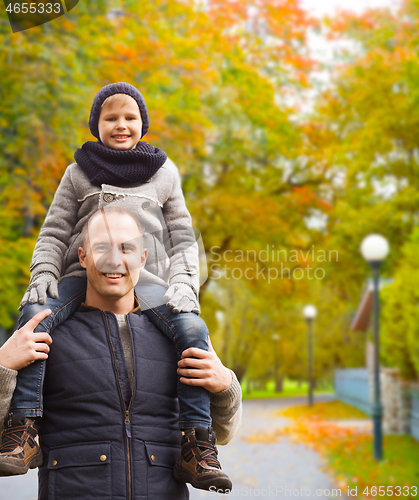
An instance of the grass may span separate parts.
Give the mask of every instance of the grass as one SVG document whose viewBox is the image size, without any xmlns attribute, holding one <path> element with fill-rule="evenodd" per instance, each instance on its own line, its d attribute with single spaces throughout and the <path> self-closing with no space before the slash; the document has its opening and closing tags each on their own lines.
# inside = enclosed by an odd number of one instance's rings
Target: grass
<svg viewBox="0 0 419 500">
<path fill-rule="evenodd" d="M 364 414 L 356 409 L 339 402 L 317 403 L 311 409 L 303 405 L 278 412 L 282 416 L 286 416 L 293 419 L 293 425 L 285 430 L 291 439 L 311 444 L 327 461 L 327 469 L 336 478 L 336 487 L 341 489 L 343 494 L 347 494 L 347 489 L 356 490 L 356 498 L 361 499 L 380 497 L 385 498 L 393 497 L 413 498 L 417 495 L 412 487 L 419 485 L 419 443 L 410 436 L 386 435 L 383 440 L 383 451 L 384 459 L 380 462 L 373 460 L 373 441 L 371 433 L 354 428 L 338 426 L 333 420 L 367 418 Z M 385 495 L 379 495 L 379 490 L 371 492 L 371 486 L 384 487 L 381 491 Z"/>
<path fill-rule="evenodd" d="M 365 488 L 375 486 L 393 487 L 393 496 L 409 497 L 406 493 L 411 493 L 410 497 L 416 497 L 412 488 L 405 488 L 419 485 L 419 443 L 410 436 L 384 436 L 383 443 L 383 458 L 382 462 L 376 462 L 372 456 L 373 446 L 372 435 L 347 438 L 335 439 L 328 443 L 326 453 L 330 469 L 341 484 L 352 489 L 357 488 L 358 498 L 372 498 L 371 491 L 367 497 Z M 395 486 L 400 486 L 402 490 L 395 490 Z M 389 494 L 384 496 L 386 498 L 392 496 Z"/>
<path fill-rule="evenodd" d="M 305 382 L 299 383 L 296 381 L 285 379 L 283 385 L 283 392 L 275 392 L 275 382 L 271 381 L 267 382 L 266 389 L 258 390 L 252 390 L 248 393 L 246 382 L 242 382 L 242 387 L 243 399 L 255 399 L 276 398 L 291 397 L 293 396 L 308 395 L 308 384 Z M 330 385 L 324 388 L 314 390 L 314 393 L 334 392 L 334 386 Z"/>
</svg>

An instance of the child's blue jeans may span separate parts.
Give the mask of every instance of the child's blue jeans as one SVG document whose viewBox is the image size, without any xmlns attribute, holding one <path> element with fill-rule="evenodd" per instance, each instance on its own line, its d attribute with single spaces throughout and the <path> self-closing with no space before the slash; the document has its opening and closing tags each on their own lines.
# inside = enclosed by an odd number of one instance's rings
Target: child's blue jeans
<svg viewBox="0 0 419 500">
<path fill-rule="evenodd" d="M 136 286 L 135 291 L 141 306 L 141 310 L 153 324 L 175 343 L 179 360 L 183 351 L 189 347 L 197 347 L 208 351 L 208 330 L 204 321 L 196 313 L 184 313 L 174 314 L 164 303 L 163 297 L 167 288 L 153 284 Z M 19 329 L 38 312 L 48 308 L 52 311 L 34 330 L 38 332 L 45 331 L 49 333 L 58 325 L 62 323 L 73 313 L 77 310 L 85 298 L 86 288 L 86 279 L 78 277 L 67 277 L 58 284 L 59 298 L 55 300 L 48 296 L 45 304 L 26 304 L 19 319 Z M 39 360 L 20 370 L 10 409 L 11 413 L 23 413 L 28 417 L 37 417 L 42 416 L 43 403 L 43 386 L 45 370 L 45 360 Z M 185 429 L 195 427 L 207 427 L 211 426 L 209 393 L 202 387 L 190 386 L 179 382 L 178 375 L 178 394 L 180 410 L 180 428 Z"/>
</svg>

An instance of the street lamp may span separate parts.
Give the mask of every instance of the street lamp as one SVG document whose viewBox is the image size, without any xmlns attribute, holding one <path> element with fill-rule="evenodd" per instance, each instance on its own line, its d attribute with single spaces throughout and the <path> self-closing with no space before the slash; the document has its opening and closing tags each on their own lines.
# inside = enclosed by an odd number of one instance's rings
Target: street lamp
<svg viewBox="0 0 419 500">
<path fill-rule="evenodd" d="M 311 408 L 313 404 L 313 373 L 312 375 L 313 367 L 313 360 L 312 337 L 312 320 L 316 317 L 317 313 L 315 306 L 311 305 L 306 305 L 303 310 L 303 314 L 307 322 L 308 328 L 308 376 L 309 382 L 308 403 Z"/>
<path fill-rule="evenodd" d="M 275 388 L 276 393 L 282 392 L 283 388 L 283 377 L 281 371 L 282 352 L 280 352 L 280 346 L 279 341 L 282 337 L 277 333 L 273 333 L 270 338 L 278 344 L 274 348 L 274 366 Z"/>
<path fill-rule="evenodd" d="M 379 346 L 379 271 L 381 264 L 385 259 L 389 251 L 389 243 L 383 236 L 376 234 L 371 234 L 362 241 L 360 249 L 363 257 L 369 264 L 371 268 L 373 277 L 374 317 L 374 401 L 372 410 L 374 439 L 374 458 L 379 461 L 382 460 L 382 409 L 380 391 L 380 385 Z"/>
</svg>

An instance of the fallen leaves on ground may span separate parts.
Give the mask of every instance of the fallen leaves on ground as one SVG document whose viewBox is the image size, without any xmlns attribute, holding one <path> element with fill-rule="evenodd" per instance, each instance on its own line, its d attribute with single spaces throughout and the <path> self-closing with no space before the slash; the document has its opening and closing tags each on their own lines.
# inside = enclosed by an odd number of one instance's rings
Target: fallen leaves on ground
<svg viewBox="0 0 419 500">
<path fill-rule="evenodd" d="M 358 409 L 339 401 L 330 401 L 332 402 L 317 403 L 311 407 L 305 405 L 295 406 L 276 412 L 276 416 L 283 416 L 295 419 L 301 417 L 312 420 L 358 420 L 369 419 L 370 417 Z"/>
<path fill-rule="evenodd" d="M 322 456 L 326 461 L 327 465 L 326 469 L 335 479 L 335 486 L 346 493 L 348 487 L 353 488 L 357 487 L 357 499 L 375 498 L 362 494 L 368 486 L 370 491 L 371 486 L 412 486 L 417 482 L 415 474 L 419 457 L 419 444 L 407 436 L 384 436 L 384 461 L 376 462 L 372 456 L 373 448 L 371 426 L 369 421 L 356 420 L 356 413 L 334 404 L 336 411 L 336 420 L 329 420 L 333 414 L 331 403 L 315 404 L 312 408 L 304 407 L 297 407 L 278 412 L 276 416 L 292 418 L 292 423 L 269 431 L 264 429 L 247 436 L 244 440 L 248 442 L 270 444 L 279 442 L 282 437 L 287 437 L 292 443 L 303 443 L 308 445 Z"/>
</svg>

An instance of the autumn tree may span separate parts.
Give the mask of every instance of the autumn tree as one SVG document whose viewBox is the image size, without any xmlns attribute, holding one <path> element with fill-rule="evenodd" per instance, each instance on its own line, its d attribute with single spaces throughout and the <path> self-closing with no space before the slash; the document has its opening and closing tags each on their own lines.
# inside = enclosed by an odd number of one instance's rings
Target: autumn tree
<svg viewBox="0 0 419 500">
<path fill-rule="evenodd" d="M 395 282 L 389 287 L 382 291 L 381 351 L 385 365 L 399 368 L 401 375 L 407 378 L 417 378 L 419 374 L 419 358 L 418 354 L 419 334 L 419 291 L 417 286 L 419 275 L 419 263 L 417 258 L 419 247 L 419 231 L 416 227 L 411 236 L 402 247 L 400 261 L 396 267 L 393 275 Z"/>
<path fill-rule="evenodd" d="M 352 49 L 340 55 L 332 72 L 330 86 L 317 101 L 315 114 L 306 125 L 306 135 L 311 155 L 323 168 L 333 187 L 330 191 L 330 198 L 333 208 L 329 216 L 327 229 L 330 235 L 330 245 L 340 249 L 341 260 L 335 274 L 348 296 L 355 300 L 359 285 L 369 270 L 360 258 L 359 245 L 363 237 L 372 232 L 382 232 L 391 242 L 392 252 L 383 270 L 388 273 L 393 268 L 401 246 L 410 233 L 418 218 L 418 196 L 416 188 L 418 180 L 418 139 L 419 115 L 417 100 L 419 68 L 416 47 L 418 20 L 418 2 L 406 0 L 398 12 L 393 13 L 386 9 L 368 10 L 363 15 L 343 14 L 337 18 L 328 20 L 326 28 L 330 39 L 343 39 L 352 41 Z"/>
<path fill-rule="evenodd" d="M 337 249 L 332 230 L 340 207 L 332 195 L 331 157 L 321 158 L 321 151 L 336 148 L 338 134 L 316 121 L 301 123 L 295 97 L 310 85 L 310 73 L 316 66 L 308 51 L 307 32 L 317 25 L 295 0 L 268 0 L 237 2 L 226 0 L 206 3 L 162 0 L 82 2 L 62 19 L 11 36 L 1 24 L 2 109 L 0 113 L 1 140 L 0 181 L 2 185 L 0 211 L 4 222 L 0 234 L 0 261 L 10 271 L 1 291 L 3 312 L 0 325 L 10 329 L 17 314 L 16 308 L 29 276 L 29 264 L 34 242 L 57 185 L 67 165 L 73 161 L 74 150 L 91 137 L 87 124 L 91 102 L 97 89 L 113 81 L 129 81 L 143 92 L 150 114 L 150 130 L 144 140 L 163 148 L 178 166 L 183 178 L 183 187 L 194 222 L 202 234 L 209 264 L 209 279 L 201 292 L 203 312 L 222 358 L 242 376 L 248 371 L 259 377 L 273 368 L 277 375 L 301 377 L 304 372 L 305 325 L 298 319 L 300 305 L 316 296 L 331 302 L 333 292 L 321 293 L 310 278 L 296 279 L 292 272 L 303 265 L 313 271 L 323 265 L 305 254 L 314 247 Z M 323 319 L 324 342 L 320 344 L 318 376 L 343 360 L 336 353 L 343 343 L 332 344 L 333 322 L 343 328 L 345 297 Z M 312 228 L 308 222 L 316 212 L 330 216 L 329 232 Z M 283 354 L 272 359 L 272 335 L 278 332 Z M 277 251 L 298 252 L 295 260 L 276 258 Z M 261 257 L 266 249 L 276 251 L 267 258 Z M 290 277 L 281 275 L 284 266 L 289 268 Z M 245 258 L 230 260 L 242 252 Z"/>
<path fill-rule="evenodd" d="M 391 252 L 382 269 L 384 275 L 397 276 L 396 283 L 383 292 L 383 360 L 392 366 L 398 366 L 404 375 L 412 377 L 417 373 L 417 363 L 414 356 L 417 337 L 416 296 L 413 285 L 416 274 L 414 253 L 417 247 L 418 196 L 416 186 L 418 182 L 419 151 L 418 146 L 419 109 L 417 105 L 419 66 L 417 58 L 417 42 L 419 3 L 415 0 L 405 0 L 398 11 L 392 12 L 386 9 L 367 10 L 362 16 L 348 13 L 326 20 L 324 28 L 330 39 L 351 41 L 350 49 L 338 55 L 328 87 L 316 102 L 315 111 L 304 127 L 307 153 L 331 181 L 328 196 L 331 206 L 326 227 L 328 247 L 339 249 L 339 261 L 331 266 L 338 293 L 348 304 L 348 309 L 353 311 L 358 301 L 361 284 L 369 274 L 369 268 L 360 256 L 359 244 L 368 233 L 379 232 L 390 240 Z"/>
<path fill-rule="evenodd" d="M 8 271 L 1 292 L 3 313 L 0 322 L 1 327 L 11 328 L 18 314 L 17 308 L 29 277 L 29 264 L 36 237 L 60 178 L 66 166 L 72 162 L 72 154 L 81 141 L 81 122 L 85 121 L 88 111 L 86 96 L 92 93 L 95 87 L 94 66 L 98 61 L 97 48 L 109 23 L 97 13 L 106 8 L 106 2 L 91 2 L 88 9 L 84 4 L 74 12 L 51 23 L 12 35 L 6 19 L 0 18 L 0 64 L 2 75 L 0 90 L 2 103 L 0 113 L 0 214 L 2 222 L 0 233 L 0 260 Z M 94 16 L 99 18 L 98 23 L 91 23 Z"/>
</svg>

